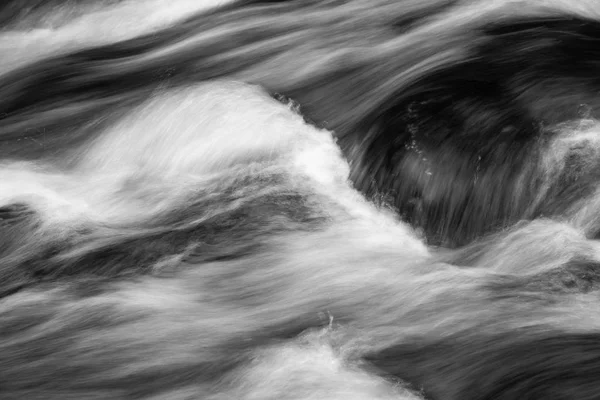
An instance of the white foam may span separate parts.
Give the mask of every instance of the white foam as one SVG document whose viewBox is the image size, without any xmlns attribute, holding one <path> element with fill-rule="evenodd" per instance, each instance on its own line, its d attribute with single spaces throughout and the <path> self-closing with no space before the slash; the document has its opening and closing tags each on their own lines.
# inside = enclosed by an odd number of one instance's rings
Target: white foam
<svg viewBox="0 0 600 400">
<path fill-rule="evenodd" d="M 184 18 L 196 13 L 226 4 L 233 0 L 151 0 L 135 1 L 131 0 L 122 2 L 116 5 L 90 9 L 81 16 L 69 21 L 65 21 L 56 28 L 48 27 L 34 27 L 28 31 L 10 31 L 0 35 L 0 57 L 2 61 L 0 72 L 4 72 L 45 56 L 60 54 L 86 47 L 113 43 L 156 31 L 174 24 Z M 57 20 L 52 13 L 45 18 L 51 21 Z"/>
<path fill-rule="evenodd" d="M 376 208 L 352 187 L 348 179 L 349 168 L 330 132 L 317 129 L 305 123 L 292 107 L 275 101 L 258 87 L 231 82 L 212 82 L 170 93 L 160 93 L 95 139 L 77 154 L 78 161 L 72 170 L 64 172 L 24 163 L 8 165 L 0 170 L 0 205 L 20 201 L 30 204 L 41 214 L 43 221 L 57 229 L 67 229 L 78 224 L 125 226 L 151 219 L 162 212 L 174 209 L 199 190 L 209 191 L 216 188 L 208 186 L 225 182 L 237 173 L 251 173 L 259 175 L 267 170 L 289 176 L 291 189 L 319 197 L 314 202 L 338 222 L 332 229 L 364 232 L 364 241 L 380 246 L 404 246 L 419 254 L 426 254 L 426 248 L 406 224 L 397 221 L 393 213 Z"/>
</svg>

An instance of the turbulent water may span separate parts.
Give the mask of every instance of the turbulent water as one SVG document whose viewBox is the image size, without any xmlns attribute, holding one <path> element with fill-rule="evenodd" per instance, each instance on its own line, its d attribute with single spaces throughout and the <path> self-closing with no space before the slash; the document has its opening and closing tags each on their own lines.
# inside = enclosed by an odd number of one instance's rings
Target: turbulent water
<svg viewBox="0 0 600 400">
<path fill-rule="evenodd" d="M 81 400 L 93 399 L 196 400 L 594 400 L 600 398 L 600 216 L 600 99 L 600 6 L 596 1 L 324 0 L 256 1 L 133 0 L 127 1 L 9 0 L 0 5 L 0 399 Z"/>
</svg>

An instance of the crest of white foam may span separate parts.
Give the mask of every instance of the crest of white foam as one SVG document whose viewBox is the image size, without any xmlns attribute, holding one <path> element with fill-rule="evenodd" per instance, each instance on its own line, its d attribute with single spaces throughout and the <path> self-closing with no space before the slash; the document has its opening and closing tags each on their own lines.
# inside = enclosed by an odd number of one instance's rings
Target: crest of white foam
<svg viewBox="0 0 600 400">
<path fill-rule="evenodd" d="M 311 128 L 304 128 L 295 139 L 292 165 L 297 174 L 310 177 L 312 186 L 315 191 L 332 199 L 337 207 L 354 218 L 352 222 L 354 231 L 364 231 L 363 240 L 381 244 L 388 243 L 393 246 L 407 246 L 420 255 L 425 255 L 427 251 L 424 245 L 417 238 L 413 230 L 406 224 L 399 221 L 391 209 L 376 206 L 353 188 L 349 178 L 349 166 L 330 132 Z M 399 237 L 404 239 L 399 242 Z"/>
<path fill-rule="evenodd" d="M 90 221 L 97 224 L 128 224 L 147 219 L 180 206 L 200 189 L 209 190 L 212 183 L 227 179 L 236 174 L 251 174 L 259 177 L 264 173 L 280 173 L 288 177 L 290 188 L 314 197 L 314 203 L 337 221 L 343 220 L 352 225 L 352 231 L 364 230 L 365 239 L 392 245 L 405 244 L 423 254 L 425 248 L 407 225 L 396 220 L 392 213 L 377 208 L 351 187 L 348 177 L 349 168 L 330 132 L 317 129 L 307 124 L 291 105 L 282 104 L 274 100 L 258 87 L 230 82 L 214 82 L 167 93 L 159 93 L 138 109 L 97 137 L 78 154 L 76 167 L 68 172 L 49 172 L 49 168 L 22 163 L 5 166 L 0 172 L 5 178 L 0 183 L 0 202 L 6 204 L 20 200 L 33 205 L 45 221 L 51 221 L 54 226 L 70 226 L 80 221 Z M 341 229 L 342 224 L 338 223 L 335 229 Z"/>
<path fill-rule="evenodd" d="M 238 394 L 238 398 L 246 400 L 272 400 L 284 398 L 298 400 L 317 400 L 322 399 L 343 400 L 418 400 L 420 397 L 399 385 L 386 381 L 380 377 L 361 370 L 344 358 L 342 354 L 327 339 L 329 329 L 325 331 L 312 332 L 292 342 L 271 347 L 257 352 L 253 362 L 240 373 L 233 391 Z"/>
</svg>

